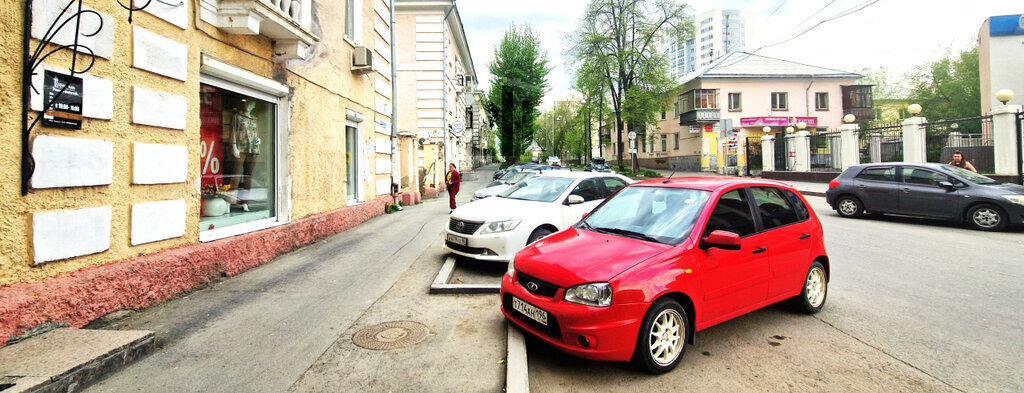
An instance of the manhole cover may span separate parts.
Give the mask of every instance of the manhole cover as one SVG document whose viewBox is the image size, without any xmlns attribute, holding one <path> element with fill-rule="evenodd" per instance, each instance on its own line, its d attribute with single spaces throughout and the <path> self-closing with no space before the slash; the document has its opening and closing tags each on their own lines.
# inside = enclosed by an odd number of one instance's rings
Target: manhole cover
<svg viewBox="0 0 1024 393">
<path fill-rule="evenodd" d="M 355 333 L 352 338 L 353 342 L 357 345 L 364 348 L 374 350 L 389 350 L 402 348 L 417 344 L 422 341 L 428 336 L 429 332 L 428 328 L 424 325 L 420 323 L 411 321 L 391 321 L 367 327 Z"/>
</svg>

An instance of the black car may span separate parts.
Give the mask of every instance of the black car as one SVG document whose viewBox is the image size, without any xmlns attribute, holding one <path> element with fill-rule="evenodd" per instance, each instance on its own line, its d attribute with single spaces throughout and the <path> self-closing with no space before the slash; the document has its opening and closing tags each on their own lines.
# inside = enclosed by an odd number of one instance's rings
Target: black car
<svg viewBox="0 0 1024 393">
<path fill-rule="evenodd" d="M 1000 182 L 965 169 L 944 164 L 928 163 L 874 163 L 851 166 L 838 177 L 830 182 L 826 197 L 828 204 L 841 216 L 850 218 L 869 213 L 883 213 L 946 219 L 968 224 L 975 229 L 991 231 L 1004 230 L 1008 225 L 1024 223 L 1024 186 Z"/>
</svg>

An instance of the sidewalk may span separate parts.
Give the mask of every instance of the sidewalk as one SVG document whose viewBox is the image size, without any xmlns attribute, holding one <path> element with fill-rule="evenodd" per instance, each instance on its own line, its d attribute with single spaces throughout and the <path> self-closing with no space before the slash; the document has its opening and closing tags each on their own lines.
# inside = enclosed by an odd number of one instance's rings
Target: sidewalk
<svg viewBox="0 0 1024 393">
<path fill-rule="evenodd" d="M 824 197 L 828 187 L 828 183 L 801 182 L 793 181 L 782 181 L 785 183 L 791 184 L 805 196 L 813 196 Z M 719 176 L 726 176 L 711 172 L 687 172 L 677 171 L 672 177 L 690 177 Z M 673 171 L 669 169 L 650 169 L 657 172 L 664 176 L 669 176 Z"/>
</svg>

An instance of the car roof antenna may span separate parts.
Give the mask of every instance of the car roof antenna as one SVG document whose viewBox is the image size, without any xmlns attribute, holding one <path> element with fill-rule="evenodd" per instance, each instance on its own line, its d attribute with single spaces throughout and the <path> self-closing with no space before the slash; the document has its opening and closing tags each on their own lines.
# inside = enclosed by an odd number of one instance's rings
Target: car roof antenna
<svg viewBox="0 0 1024 393">
<path fill-rule="evenodd" d="M 667 178 L 661 183 L 666 184 L 670 181 L 670 180 L 673 175 L 674 175 L 675 171 L 675 164 L 672 164 L 671 167 L 673 170 Z"/>
</svg>

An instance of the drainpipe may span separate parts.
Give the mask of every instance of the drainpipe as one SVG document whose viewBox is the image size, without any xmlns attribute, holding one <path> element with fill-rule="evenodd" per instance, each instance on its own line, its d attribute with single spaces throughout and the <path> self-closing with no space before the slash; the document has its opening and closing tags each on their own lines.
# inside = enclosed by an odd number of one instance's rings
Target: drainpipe
<svg viewBox="0 0 1024 393">
<path fill-rule="evenodd" d="M 398 184 L 398 190 L 400 193 L 402 188 L 401 179 L 401 150 L 396 146 L 397 132 L 397 81 L 396 50 L 395 46 L 396 42 L 395 23 L 395 11 L 394 0 L 390 0 L 390 56 L 392 93 L 391 100 L 392 105 L 391 116 L 391 130 L 392 160 L 393 166 L 391 179 L 393 184 Z"/>
<path fill-rule="evenodd" d="M 809 90 L 813 84 L 814 82 L 814 76 L 812 73 L 810 76 L 811 80 L 806 89 L 805 90 L 805 116 L 809 117 Z"/>
</svg>

